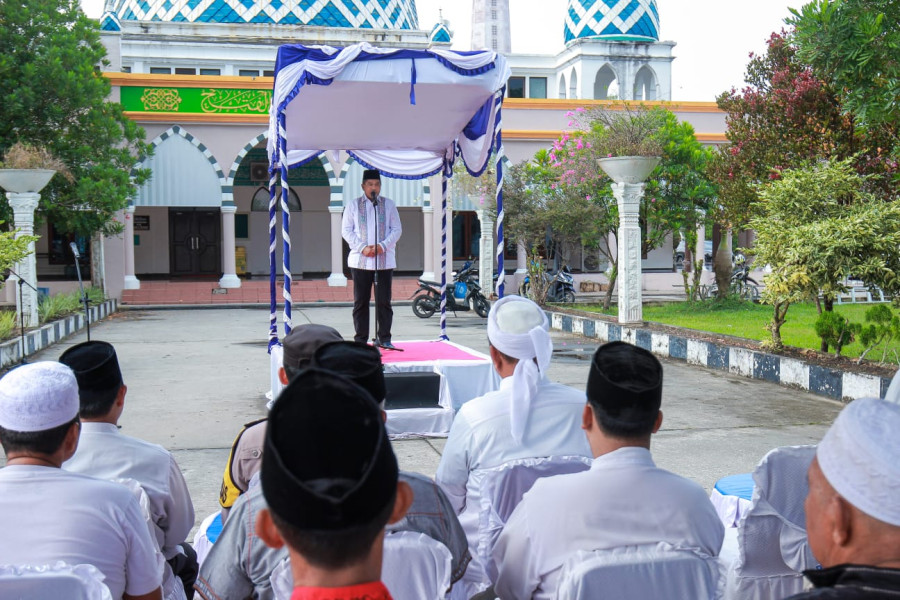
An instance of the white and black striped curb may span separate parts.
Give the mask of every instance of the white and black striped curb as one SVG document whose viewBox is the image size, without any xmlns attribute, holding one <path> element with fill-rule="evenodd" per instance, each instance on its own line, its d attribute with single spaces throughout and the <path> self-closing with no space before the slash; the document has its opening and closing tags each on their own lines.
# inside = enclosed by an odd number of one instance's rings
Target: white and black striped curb
<svg viewBox="0 0 900 600">
<path fill-rule="evenodd" d="M 884 397 L 891 380 L 887 378 L 813 365 L 797 359 L 719 343 L 691 338 L 687 335 L 681 336 L 637 326 L 622 325 L 604 320 L 548 311 L 553 329 L 605 342 L 621 340 L 641 347 L 663 357 L 667 357 L 753 379 L 758 379 L 805 390 L 837 400 L 850 400 L 866 397 Z"/>
<path fill-rule="evenodd" d="M 26 357 L 30 356 L 36 352 L 52 345 L 79 331 L 85 327 L 85 314 L 80 312 L 52 322 L 26 332 L 25 335 Z M 16 335 L 0 344 L 0 368 L 5 368 L 20 362 L 22 357 L 21 353 L 22 341 L 17 328 Z M 111 299 L 89 308 L 91 324 L 105 318 L 118 310 L 118 300 Z"/>
</svg>

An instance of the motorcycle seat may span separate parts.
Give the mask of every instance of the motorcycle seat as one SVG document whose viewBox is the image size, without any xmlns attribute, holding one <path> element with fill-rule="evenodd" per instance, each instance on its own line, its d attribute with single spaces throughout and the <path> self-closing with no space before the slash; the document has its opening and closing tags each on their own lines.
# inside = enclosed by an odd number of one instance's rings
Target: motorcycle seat
<svg viewBox="0 0 900 600">
<path fill-rule="evenodd" d="M 439 282 L 432 281 L 421 279 L 418 280 L 420 284 L 424 284 L 439 288 L 441 287 L 441 283 Z"/>
</svg>

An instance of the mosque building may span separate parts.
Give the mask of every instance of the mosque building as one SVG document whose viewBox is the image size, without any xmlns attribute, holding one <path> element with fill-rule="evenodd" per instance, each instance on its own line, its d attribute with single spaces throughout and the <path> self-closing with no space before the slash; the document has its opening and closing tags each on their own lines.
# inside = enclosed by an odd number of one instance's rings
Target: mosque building
<svg viewBox="0 0 900 600">
<path fill-rule="evenodd" d="M 217 279 L 221 287 L 240 287 L 242 277 L 268 275 L 268 210 L 266 138 L 276 49 L 283 44 L 344 46 L 363 41 L 377 46 L 414 48 L 451 47 L 453 26 L 442 19 L 433 25 L 421 23 L 413 0 L 109 0 L 99 22 L 110 63 L 105 74 L 113 85 L 113 97 L 144 130 L 154 153 L 138 166 L 152 170 L 152 177 L 138 191 L 123 216 L 125 234 L 105 241 L 106 278 L 110 296 L 120 296 L 122 289 L 139 289 L 141 279 Z M 567 111 L 610 98 L 669 101 L 674 42 L 660 40 L 657 0 L 569 0 L 558 52 L 554 56 L 511 53 L 510 0 L 473 0 L 472 48 L 488 48 L 507 55 L 512 71 L 503 112 L 505 151 L 511 162 L 526 160 L 550 144 L 567 126 Z M 339 232 L 343 204 L 359 195 L 363 167 L 345 154 L 328 155 L 290 172 L 293 243 L 291 260 L 295 278 L 327 278 L 330 285 L 346 285 L 345 258 L 347 250 Z M 396 201 L 404 227 L 398 251 L 398 274 L 433 276 L 440 268 L 440 227 L 438 179 L 415 181 L 383 180 L 383 194 Z M 453 199 L 453 257 L 459 261 L 493 246 L 493 223 L 479 201 L 457 193 Z M 724 143 L 725 117 L 711 103 L 671 104 L 678 117 L 691 122 L 704 143 Z M 71 239 L 48 228 L 37 248 L 40 276 L 64 275 L 65 268 L 54 254 Z M 671 248 L 645 256 L 644 269 L 672 270 Z M 573 267 L 591 272 L 605 268 L 596 256 L 581 256 Z M 507 264 L 524 268 L 524 252 L 509 248 Z"/>
</svg>

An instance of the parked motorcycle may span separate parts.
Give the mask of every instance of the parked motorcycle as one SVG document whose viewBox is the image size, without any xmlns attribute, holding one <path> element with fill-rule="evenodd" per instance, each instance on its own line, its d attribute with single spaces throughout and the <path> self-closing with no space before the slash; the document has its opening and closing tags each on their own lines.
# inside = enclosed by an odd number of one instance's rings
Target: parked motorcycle
<svg viewBox="0 0 900 600">
<path fill-rule="evenodd" d="M 487 318 L 490 307 L 489 302 L 482 292 L 478 280 L 477 274 L 471 262 L 466 262 L 464 266 L 454 277 L 454 281 L 446 285 L 446 308 L 454 312 L 474 310 L 480 317 Z M 413 295 L 412 307 L 414 314 L 420 318 L 429 318 L 440 309 L 441 296 L 440 283 L 419 279 L 419 288 Z"/>
<path fill-rule="evenodd" d="M 759 285 L 756 280 L 749 276 L 750 268 L 745 256 L 741 253 L 737 253 L 734 257 L 734 264 L 732 274 L 730 280 L 730 293 L 743 299 L 758 303 L 760 298 Z M 718 291 L 718 286 L 714 284 L 709 287 L 708 294 L 709 298 L 716 298 Z"/>
<path fill-rule="evenodd" d="M 575 303 L 575 296 L 574 279 L 569 269 L 568 265 L 564 265 L 562 268 L 554 273 L 544 271 L 543 276 L 549 284 L 546 301 L 556 303 Z M 520 286 L 519 291 L 520 296 L 527 297 L 530 286 L 530 276 L 526 275 L 525 279 Z"/>
</svg>

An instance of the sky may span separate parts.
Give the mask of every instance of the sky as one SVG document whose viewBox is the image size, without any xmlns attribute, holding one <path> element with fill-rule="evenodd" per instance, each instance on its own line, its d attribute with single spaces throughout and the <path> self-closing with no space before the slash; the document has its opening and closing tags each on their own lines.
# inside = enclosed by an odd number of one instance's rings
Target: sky
<svg viewBox="0 0 900 600">
<path fill-rule="evenodd" d="M 734 87 L 741 88 L 750 52 L 764 52 L 766 40 L 772 32 L 782 30 L 784 19 L 790 16 L 789 7 L 799 8 L 804 0 L 657 0 L 660 17 L 660 39 L 675 41 L 672 81 L 672 99 L 686 101 L 714 101 L 717 95 Z M 563 24 L 568 0 L 509 0 L 511 17 L 512 53 L 555 54 L 563 48 Z M 469 49 L 470 41 L 472 0 L 416 0 L 421 29 L 429 29 L 437 22 L 440 10 L 454 32 L 454 49 Z M 80 0 L 87 16 L 100 17 L 105 0 Z"/>
</svg>

